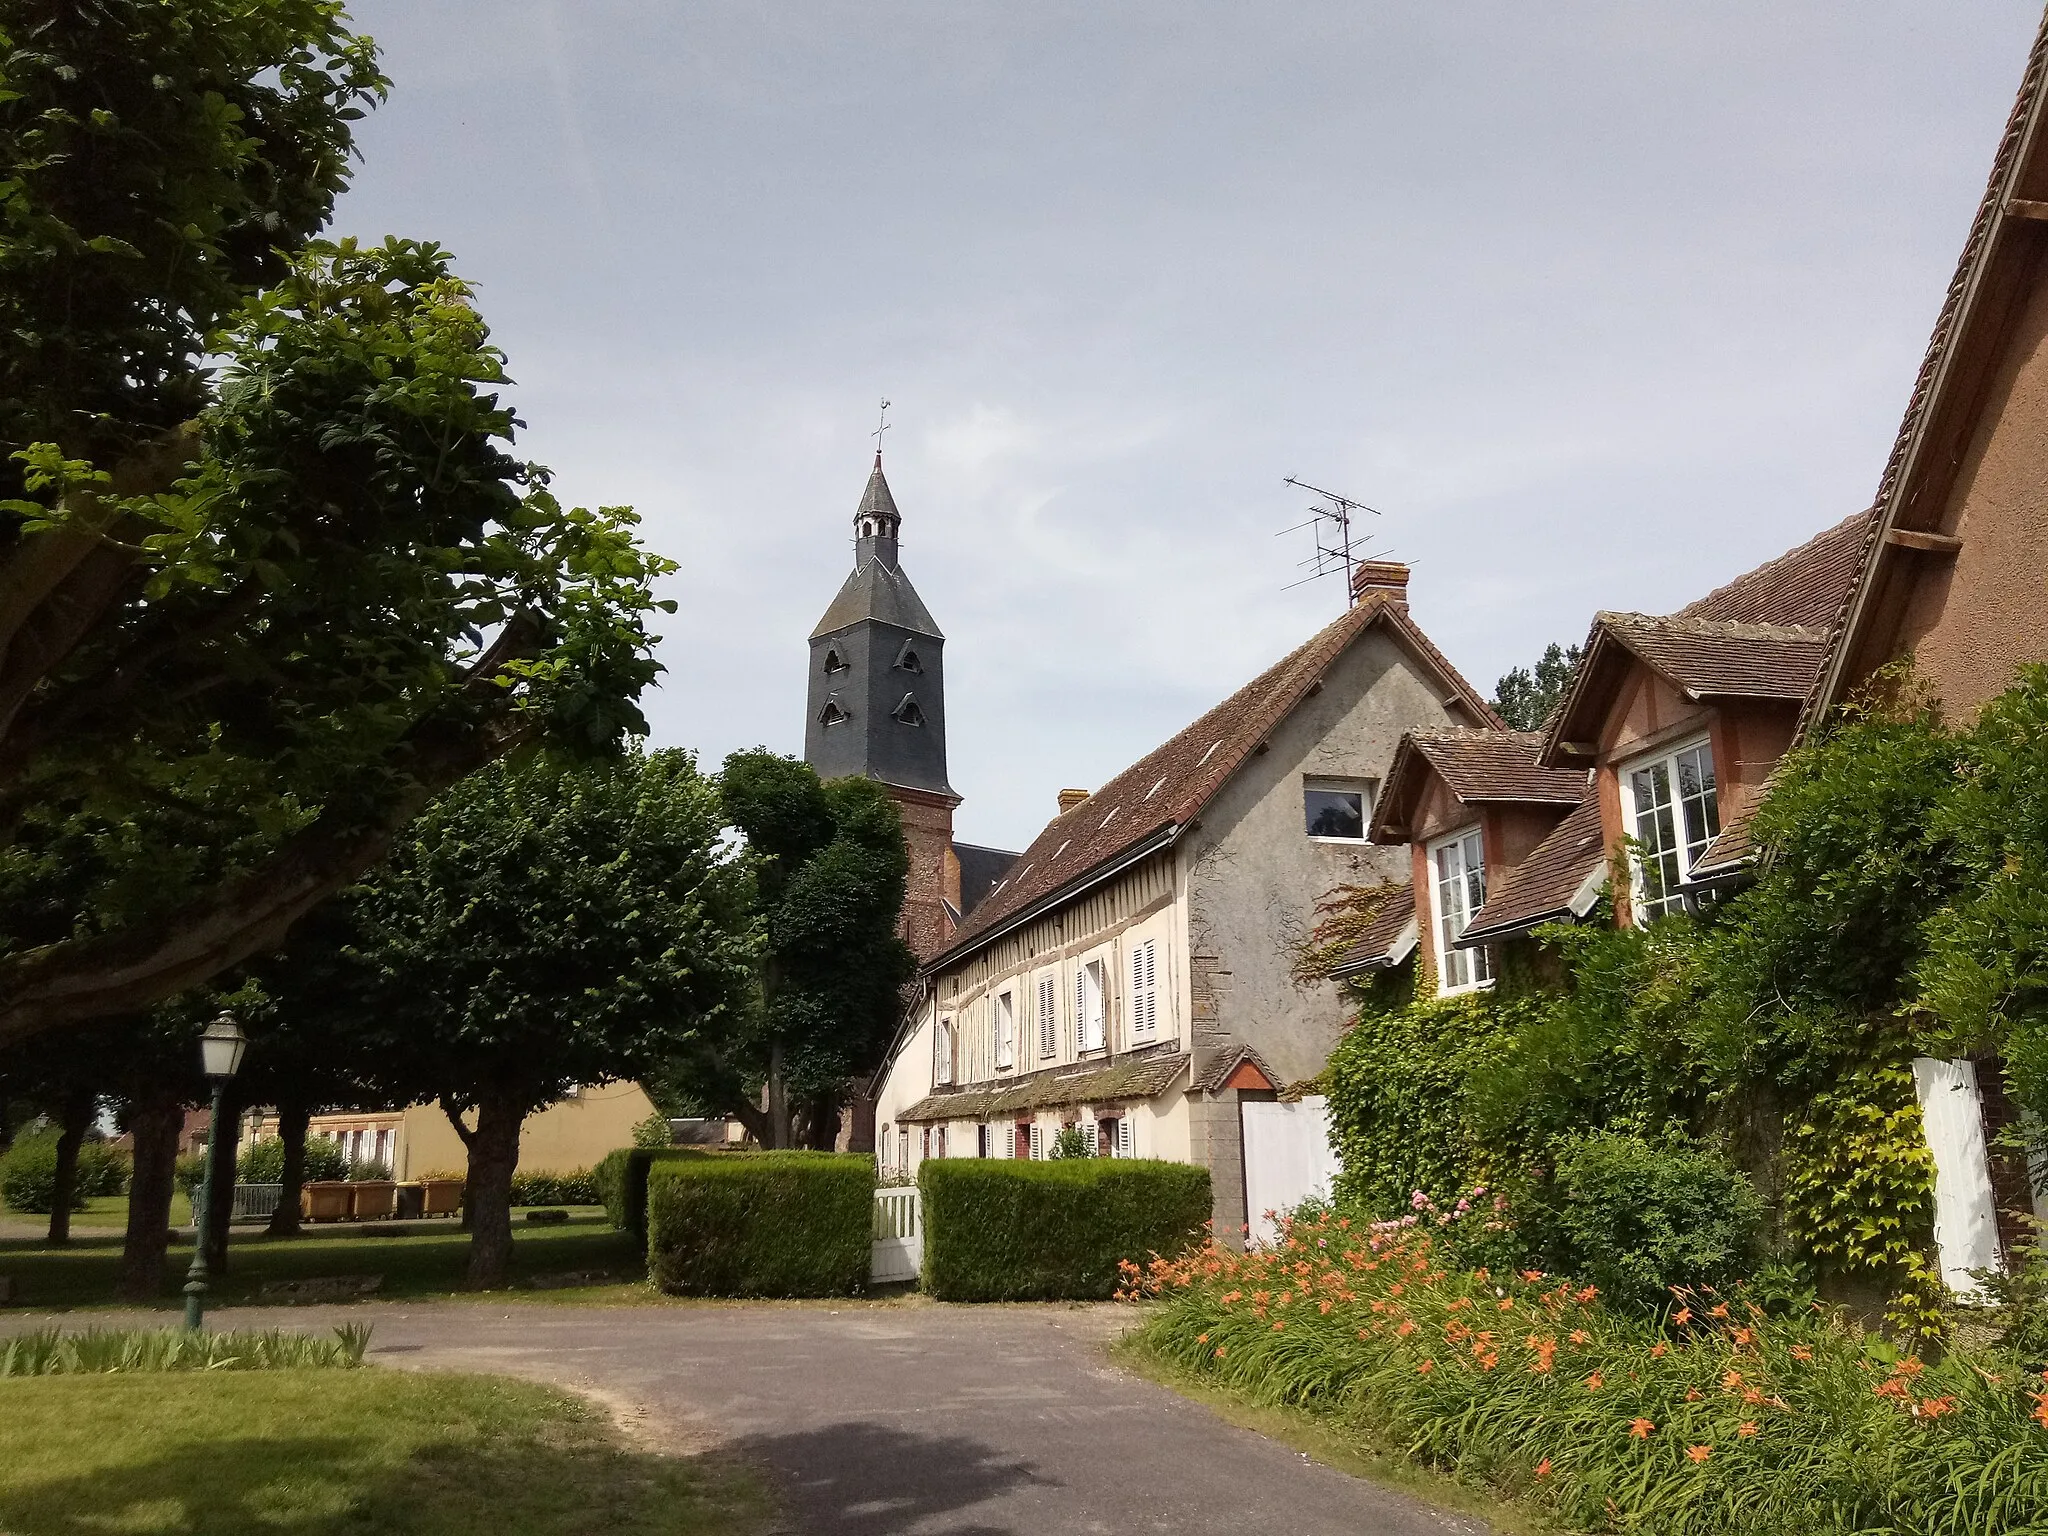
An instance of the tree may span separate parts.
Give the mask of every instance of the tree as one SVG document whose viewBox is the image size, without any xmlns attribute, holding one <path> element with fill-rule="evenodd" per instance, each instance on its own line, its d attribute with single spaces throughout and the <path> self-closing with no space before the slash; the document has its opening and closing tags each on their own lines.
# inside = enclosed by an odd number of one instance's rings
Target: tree
<svg viewBox="0 0 2048 1536">
<path fill-rule="evenodd" d="M 85 5 L 17 0 L 0 11 L 0 213 L 0 528 L 0 840 L 0 882 L 29 897 L 0 903 L 0 1045 L 99 1018 L 137 1014 L 273 946 L 301 915 L 373 863 L 423 804 L 472 769 L 530 741 L 598 755 L 645 728 L 634 700 L 656 672 L 642 621 L 665 563 L 636 546 L 629 511 L 563 509 L 540 468 L 514 458 L 504 362 L 443 250 L 398 239 L 373 248 L 314 242 L 347 178 L 354 120 L 385 91 L 370 42 L 349 32 L 338 0 L 97 0 Z M 90 845 L 100 880 L 68 880 L 69 905 L 46 898 L 67 849 Z"/>
<path fill-rule="evenodd" d="M 729 756 L 718 785 L 727 820 L 744 836 L 752 859 L 754 904 L 764 939 L 754 993 L 744 1026 L 730 1042 L 700 1041 L 656 1080 L 655 1091 L 681 1108 L 711 1108 L 737 1117 L 768 1147 L 830 1146 L 849 1080 L 874 1070 L 904 1013 L 904 987 L 915 973 L 915 958 L 895 931 L 906 891 L 908 860 L 898 809 L 878 783 L 857 777 L 821 782 L 808 764 L 758 749 Z"/>
<path fill-rule="evenodd" d="M 1552 642 L 1532 669 L 1516 667 L 1499 678 L 1492 706 L 1511 728 L 1523 731 L 1540 730 L 1554 710 L 1561 703 L 1583 654 L 1580 646 L 1564 647 Z"/>
<path fill-rule="evenodd" d="M 503 1283 L 511 1253 L 510 1191 L 524 1118 L 574 1088 L 631 1077 L 729 1026 L 740 1009 L 756 946 L 745 906 L 745 866 L 723 842 L 718 795 L 685 751 L 664 751 L 581 765 L 537 755 L 483 769 L 439 798 L 398 838 L 384 867 L 338 901 L 350 931 L 341 966 L 327 969 L 321 995 L 281 987 L 276 1006 L 313 1028 L 321 1018 L 345 1017 L 382 1068 L 391 1101 L 439 1100 L 468 1150 L 468 1198 L 473 1230 L 467 1281 L 478 1288 Z"/>
</svg>

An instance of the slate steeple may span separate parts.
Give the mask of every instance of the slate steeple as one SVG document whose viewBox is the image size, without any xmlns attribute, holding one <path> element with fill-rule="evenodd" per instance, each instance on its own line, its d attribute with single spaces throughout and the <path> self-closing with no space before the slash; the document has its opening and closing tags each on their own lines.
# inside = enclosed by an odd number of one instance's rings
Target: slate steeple
<svg viewBox="0 0 2048 1536">
<path fill-rule="evenodd" d="M 900 515 L 883 472 L 879 453 L 854 517 L 855 567 L 810 636 L 811 661 L 804 757 L 824 778 L 863 775 L 894 787 L 958 801 L 947 779 L 942 656 L 944 637 L 899 564 Z"/>
</svg>

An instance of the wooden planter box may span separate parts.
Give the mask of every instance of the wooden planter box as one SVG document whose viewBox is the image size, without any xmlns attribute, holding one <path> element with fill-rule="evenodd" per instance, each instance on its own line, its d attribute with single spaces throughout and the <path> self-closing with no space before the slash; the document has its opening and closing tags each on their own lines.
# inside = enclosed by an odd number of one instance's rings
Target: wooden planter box
<svg viewBox="0 0 2048 1536">
<path fill-rule="evenodd" d="M 352 1194 L 352 1215 L 357 1220 L 385 1219 L 395 1215 L 397 1185 L 392 1180 L 354 1182 L 348 1186 Z"/>
<path fill-rule="evenodd" d="M 422 1213 L 426 1216 L 459 1215 L 465 1181 L 457 1179 L 423 1180 L 421 1184 L 423 1198 Z"/>
<path fill-rule="evenodd" d="M 321 1181 L 305 1184 L 302 1189 L 302 1211 L 305 1219 L 320 1222 L 350 1219 L 352 1206 L 350 1184 L 338 1181 Z"/>
</svg>

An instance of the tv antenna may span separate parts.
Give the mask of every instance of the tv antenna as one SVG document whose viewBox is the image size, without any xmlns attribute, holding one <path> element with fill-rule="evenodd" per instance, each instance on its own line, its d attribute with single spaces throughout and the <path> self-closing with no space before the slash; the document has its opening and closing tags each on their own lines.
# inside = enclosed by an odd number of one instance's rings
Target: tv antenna
<svg viewBox="0 0 2048 1536">
<path fill-rule="evenodd" d="M 1276 537 L 1308 529 L 1314 530 L 1314 554 L 1296 564 L 1309 573 L 1282 590 L 1289 590 L 1338 572 L 1343 572 L 1347 608 L 1357 602 L 1352 575 L 1357 564 L 1366 557 L 1354 548 L 1354 515 L 1367 512 L 1378 518 L 1380 511 L 1363 503 L 1288 475 L 1283 483 L 1312 493 L 1317 498 L 1307 509 L 1310 515 L 1306 520 L 1281 531 Z"/>
</svg>

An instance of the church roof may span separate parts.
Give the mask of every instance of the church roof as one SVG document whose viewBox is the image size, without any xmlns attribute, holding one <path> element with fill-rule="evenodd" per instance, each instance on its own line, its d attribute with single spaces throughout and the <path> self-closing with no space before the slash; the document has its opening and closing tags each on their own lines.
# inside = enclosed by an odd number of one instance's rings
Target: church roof
<svg viewBox="0 0 2048 1536">
<path fill-rule="evenodd" d="M 855 515 L 857 519 L 864 515 L 874 514 L 895 519 L 900 516 L 884 474 L 879 453 Z"/>
<path fill-rule="evenodd" d="M 936 638 L 945 638 L 907 577 L 899 568 L 891 568 L 878 559 L 872 559 L 851 573 L 810 636 L 812 641 L 869 619 Z"/>
</svg>

